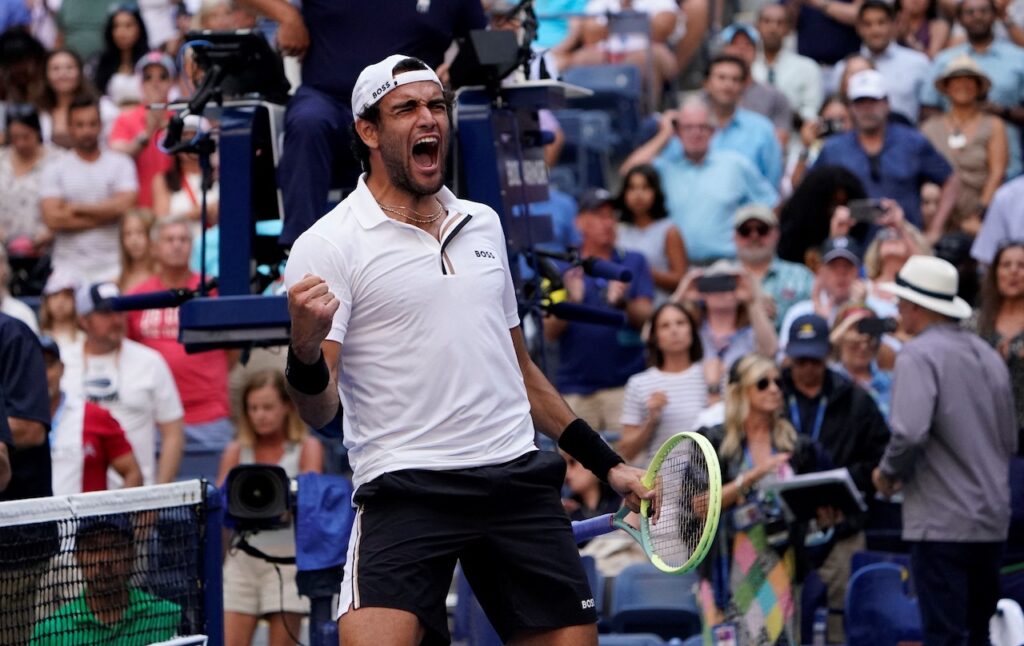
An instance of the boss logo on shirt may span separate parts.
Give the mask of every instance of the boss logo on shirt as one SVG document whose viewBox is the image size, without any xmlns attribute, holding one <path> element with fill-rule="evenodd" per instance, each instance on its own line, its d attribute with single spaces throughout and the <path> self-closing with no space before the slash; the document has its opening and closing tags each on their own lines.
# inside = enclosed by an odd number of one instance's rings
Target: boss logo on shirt
<svg viewBox="0 0 1024 646">
<path fill-rule="evenodd" d="M 477 250 L 474 252 L 477 258 L 486 258 L 495 259 L 496 257 L 492 252 L 484 250 Z"/>
</svg>

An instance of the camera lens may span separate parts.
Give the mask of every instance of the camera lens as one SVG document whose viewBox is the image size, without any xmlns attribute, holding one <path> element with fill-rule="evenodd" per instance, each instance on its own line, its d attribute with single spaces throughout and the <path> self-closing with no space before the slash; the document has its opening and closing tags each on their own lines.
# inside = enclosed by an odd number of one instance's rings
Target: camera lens
<svg viewBox="0 0 1024 646">
<path fill-rule="evenodd" d="M 250 475 L 240 483 L 239 502 L 250 512 L 257 513 L 272 505 L 279 493 L 279 483 L 261 473 L 255 473 Z"/>
<path fill-rule="evenodd" d="M 289 479 L 281 467 L 268 465 L 241 465 L 234 468 L 229 474 L 227 483 L 228 497 L 228 516 L 238 521 L 248 524 L 255 523 L 263 527 L 270 527 L 282 521 L 289 508 Z"/>
</svg>

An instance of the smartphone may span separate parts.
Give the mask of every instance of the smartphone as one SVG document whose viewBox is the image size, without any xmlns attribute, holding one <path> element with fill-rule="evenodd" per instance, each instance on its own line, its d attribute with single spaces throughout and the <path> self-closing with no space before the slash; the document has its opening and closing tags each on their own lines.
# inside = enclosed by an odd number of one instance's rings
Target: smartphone
<svg viewBox="0 0 1024 646">
<path fill-rule="evenodd" d="M 698 277 L 696 283 L 698 292 L 703 293 L 717 293 L 730 292 L 735 290 L 737 286 L 737 276 L 734 274 L 717 274 L 715 275 Z"/>
<path fill-rule="evenodd" d="M 890 334 L 896 331 L 898 324 L 896 320 L 892 318 L 886 318 L 870 317 L 858 321 L 856 325 L 856 330 L 860 333 L 875 337 L 880 337 L 885 334 Z"/>
<path fill-rule="evenodd" d="M 827 119 L 819 124 L 818 133 L 819 138 L 826 138 L 845 131 L 844 125 L 842 121 L 838 119 Z"/>
<path fill-rule="evenodd" d="M 851 213 L 853 220 L 857 222 L 864 222 L 873 224 L 885 213 L 885 209 L 879 199 L 860 199 L 858 200 L 851 200 L 847 205 Z"/>
</svg>

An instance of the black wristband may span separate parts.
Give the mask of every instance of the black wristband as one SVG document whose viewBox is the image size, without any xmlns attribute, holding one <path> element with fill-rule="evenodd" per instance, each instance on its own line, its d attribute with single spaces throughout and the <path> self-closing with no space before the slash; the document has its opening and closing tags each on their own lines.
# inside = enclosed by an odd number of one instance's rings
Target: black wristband
<svg viewBox="0 0 1024 646">
<path fill-rule="evenodd" d="M 288 383 L 298 392 L 308 395 L 319 395 L 329 386 L 330 374 L 321 349 L 318 359 L 312 364 L 303 363 L 295 354 L 291 346 L 289 344 L 285 374 Z"/>
<path fill-rule="evenodd" d="M 605 441 L 602 437 L 587 424 L 584 420 L 577 418 L 565 428 L 558 440 L 559 447 L 568 453 L 581 464 L 596 475 L 602 482 L 607 482 L 607 475 L 610 470 L 624 461 Z"/>
</svg>

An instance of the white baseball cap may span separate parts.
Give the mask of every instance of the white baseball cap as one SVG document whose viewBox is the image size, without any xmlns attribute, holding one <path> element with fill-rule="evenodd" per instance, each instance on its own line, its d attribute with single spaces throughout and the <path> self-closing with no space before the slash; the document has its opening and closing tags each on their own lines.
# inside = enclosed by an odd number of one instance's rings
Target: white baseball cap
<svg viewBox="0 0 1024 646">
<path fill-rule="evenodd" d="M 408 59 L 419 60 L 406 55 L 396 54 L 363 69 L 356 81 L 352 96 L 352 109 L 353 117 L 357 118 L 367 110 L 382 99 L 385 95 L 403 85 L 410 83 L 424 81 L 433 81 L 443 90 L 443 86 L 436 73 L 425 64 L 426 69 L 402 72 L 397 75 L 393 73 L 394 68 L 400 62 Z"/>
<path fill-rule="evenodd" d="M 850 101 L 855 101 L 859 99 L 871 99 L 880 100 L 888 98 L 883 75 L 877 71 L 872 69 L 868 69 L 859 72 L 850 77 L 848 84 L 848 97 Z"/>
</svg>

